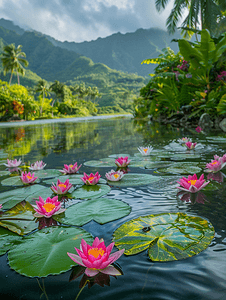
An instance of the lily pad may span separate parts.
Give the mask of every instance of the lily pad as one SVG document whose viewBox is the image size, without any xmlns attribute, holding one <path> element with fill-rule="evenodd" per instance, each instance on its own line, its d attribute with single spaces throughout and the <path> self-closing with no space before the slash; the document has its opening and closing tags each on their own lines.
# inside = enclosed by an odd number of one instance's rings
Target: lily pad
<svg viewBox="0 0 226 300">
<path fill-rule="evenodd" d="M 4 186 L 25 186 L 22 182 L 20 178 L 20 176 L 13 176 L 8 178 L 7 178 L 1 181 L 1 184 Z M 36 184 L 40 182 L 39 178 L 37 178 L 33 184 L 30 185 Z"/>
<path fill-rule="evenodd" d="M 59 176 L 61 175 L 59 174 L 61 174 L 59 170 L 55 169 L 44 169 L 42 170 L 34 171 L 36 177 L 37 176 L 39 178 L 43 178 L 41 179 L 48 178 L 53 178 Z"/>
<path fill-rule="evenodd" d="M 104 198 L 97 198 L 99 199 L 94 199 L 81 202 L 71 206 L 66 210 L 64 214 L 58 215 L 53 216 L 54 219 L 64 224 L 82 226 L 92 220 L 96 221 L 97 223 L 104 224 L 111 221 L 119 219 L 127 215 L 131 212 L 131 207 L 126 203 L 119 200 Z"/>
<path fill-rule="evenodd" d="M 0 194 L 0 204 L 2 204 L 4 205 L 4 209 L 9 209 L 13 207 L 17 204 L 24 200 L 29 196 L 30 196 L 35 193 L 41 194 L 40 193 L 40 191 L 43 189 L 47 189 L 47 188 L 41 185 L 35 184 L 33 185 L 27 186 L 23 188 L 15 189 L 5 192 Z"/>
<path fill-rule="evenodd" d="M 2 227 L 0 227 L 0 255 L 2 255 L 6 253 L 14 244 L 16 242 L 20 240 L 23 238 L 14 233 Z"/>
<path fill-rule="evenodd" d="M 207 140 L 211 142 L 218 143 L 226 143 L 226 138 L 218 136 L 215 136 L 211 137 L 207 137 Z"/>
<path fill-rule="evenodd" d="M 115 163 L 115 159 L 111 158 L 104 158 L 100 160 L 94 160 L 88 161 L 84 163 L 85 166 L 96 167 L 112 167 L 116 166 Z"/>
<path fill-rule="evenodd" d="M 111 181 L 107 182 L 112 186 L 119 186 L 117 187 L 126 186 L 136 186 L 147 185 L 158 181 L 162 179 L 162 177 L 150 175 L 151 174 L 128 173 L 130 174 L 125 174 L 123 178 L 119 181 L 114 181 L 116 182 Z"/>
<path fill-rule="evenodd" d="M 65 175 L 57 177 L 57 178 L 45 180 L 44 183 L 52 185 L 52 183 L 57 184 L 57 182 L 58 178 L 61 182 L 65 182 L 68 178 L 69 180 L 69 182 L 74 185 L 82 185 L 84 184 L 82 180 L 81 181 L 81 177 L 83 177 L 83 175 L 78 175 L 78 174 L 76 175 Z M 99 183 L 102 184 L 106 184 L 107 181 L 105 179 L 101 178 L 100 177 Z"/>
<path fill-rule="evenodd" d="M 171 166 L 167 168 L 162 168 L 157 170 L 160 172 L 174 174 L 192 174 L 201 172 L 202 169 L 196 165 L 199 164 L 195 162 L 189 163 L 191 162 L 184 162 L 182 163 L 176 163 Z"/>
<path fill-rule="evenodd" d="M 98 185 L 84 185 L 78 188 L 71 194 L 73 198 L 80 199 L 85 199 L 98 198 L 102 196 L 107 194 L 111 189 L 108 185 L 96 184 Z"/>
<path fill-rule="evenodd" d="M 175 154 L 171 156 L 171 159 L 174 160 L 178 160 L 193 159 L 200 158 L 201 155 L 196 153 L 191 152 L 189 153 L 185 153 Z"/>
<path fill-rule="evenodd" d="M 3 158 L 7 158 L 8 156 L 8 154 L 1 150 L 0 151 L 0 159 Z"/>
<path fill-rule="evenodd" d="M 114 232 L 113 237 L 116 246 L 120 249 L 125 249 L 124 254 L 129 255 L 137 254 L 146 249 L 148 249 L 148 255 L 152 261 L 171 261 L 185 259 L 195 255 L 206 249 L 211 242 L 214 236 L 214 229 L 211 223 L 200 217 L 194 216 L 190 216 L 184 213 L 164 213 L 160 214 L 144 216 L 128 221 L 121 226 Z"/>
<path fill-rule="evenodd" d="M 0 176 L 5 176 L 10 174 L 10 172 L 8 171 L 0 171 Z"/>
<path fill-rule="evenodd" d="M 30 204 L 24 201 L 17 205 L 1 215 L 0 220 L 0 226 L 7 228 L 11 231 L 16 233 L 20 235 L 24 235 L 32 231 L 38 227 L 38 223 L 35 223 L 35 219 L 33 216 L 34 209 L 33 208 Z"/>
<path fill-rule="evenodd" d="M 44 187 L 40 189 L 26 197 L 26 201 L 33 205 L 36 205 L 36 201 L 39 200 L 39 196 L 41 196 L 44 200 L 48 198 L 49 197 L 57 196 L 52 192 L 53 191 L 49 188 L 51 187 Z"/>
<path fill-rule="evenodd" d="M 107 156 L 110 158 L 118 159 L 116 158 L 122 157 L 126 157 L 126 156 L 130 158 L 130 155 L 128 154 L 114 154 Z"/>
<path fill-rule="evenodd" d="M 153 162 L 148 162 L 145 166 L 146 169 L 150 169 L 161 168 L 169 167 L 172 163 L 173 162 L 161 161 L 157 161 Z"/>
<path fill-rule="evenodd" d="M 20 274 L 30 277 L 38 276 L 39 277 L 45 277 L 49 275 L 56 275 L 67 271 L 76 264 L 71 260 L 66 252 L 75 253 L 74 247 L 79 248 L 82 237 L 87 243 L 91 244 L 93 241 L 91 234 L 81 228 L 69 227 L 71 228 L 58 226 L 54 227 L 45 228 L 35 233 L 24 238 L 21 243 L 9 251 L 8 256 L 10 267 Z"/>
</svg>

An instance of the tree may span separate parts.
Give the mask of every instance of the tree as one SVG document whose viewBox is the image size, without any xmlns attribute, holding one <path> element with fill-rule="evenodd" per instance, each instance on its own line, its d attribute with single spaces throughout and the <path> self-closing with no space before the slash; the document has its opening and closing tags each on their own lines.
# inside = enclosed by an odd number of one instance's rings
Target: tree
<svg viewBox="0 0 226 300">
<path fill-rule="evenodd" d="M 14 44 L 10 44 L 3 47 L 2 57 L 1 58 L 4 70 L 4 74 L 8 73 L 6 72 L 11 72 L 10 81 L 9 79 L 9 84 L 11 84 L 11 83 L 12 78 L 14 70 L 17 73 L 18 85 L 20 84 L 19 77 L 19 73 L 23 76 L 25 75 L 25 71 L 24 66 L 27 67 L 29 62 L 25 59 L 26 55 L 25 53 L 20 51 L 22 47 L 20 44 L 16 49 Z"/>
<path fill-rule="evenodd" d="M 40 115 L 42 115 L 42 109 L 44 102 L 45 95 L 46 96 L 50 95 L 49 94 L 49 89 L 48 84 L 45 80 L 41 79 L 42 80 L 39 80 L 36 86 L 35 91 L 38 93 L 42 94 L 43 101 L 42 102 L 40 109 Z"/>
<path fill-rule="evenodd" d="M 174 0 L 174 5 L 171 11 L 166 23 L 169 33 L 174 33 L 177 25 L 187 8 L 187 15 L 183 21 L 182 25 L 182 29 L 186 30 L 186 32 L 190 30 L 190 34 L 194 34 L 194 30 L 201 29 L 208 29 L 212 35 L 222 33 L 216 31 L 216 28 L 223 25 L 222 31 L 223 29 L 225 32 L 225 11 L 226 9 L 225 0 Z M 160 11 L 165 8 L 169 1 L 170 0 L 156 0 L 155 3 L 157 11 Z"/>
</svg>

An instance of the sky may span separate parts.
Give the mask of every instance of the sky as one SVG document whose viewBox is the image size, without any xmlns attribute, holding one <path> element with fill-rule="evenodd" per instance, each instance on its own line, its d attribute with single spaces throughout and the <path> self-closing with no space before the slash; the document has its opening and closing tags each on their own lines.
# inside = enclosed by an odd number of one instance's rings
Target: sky
<svg viewBox="0 0 226 300">
<path fill-rule="evenodd" d="M 168 16 L 173 5 L 173 0 L 169 0 L 169 4 L 164 11 L 158 13 L 155 8 L 155 0 L 0 0 L 0 17 L 14 22 L 14 24 L 26 29 L 32 29 L 51 36 L 60 41 L 73 41 L 78 42 L 95 40 L 99 37 L 105 37 L 118 32 L 124 33 L 129 32 L 133 32 L 140 28 L 147 29 L 153 27 L 157 27 L 162 29 L 166 29 L 165 23 Z"/>
</svg>

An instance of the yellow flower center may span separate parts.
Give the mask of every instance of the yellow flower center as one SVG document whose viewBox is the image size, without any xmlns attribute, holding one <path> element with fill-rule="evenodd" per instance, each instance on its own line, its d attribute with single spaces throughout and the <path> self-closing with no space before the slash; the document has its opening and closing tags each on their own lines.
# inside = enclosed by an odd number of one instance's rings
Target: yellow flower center
<svg viewBox="0 0 226 300">
<path fill-rule="evenodd" d="M 94 256 L 96 258 L 98 258 L 99 255 L 103 256 L 105 252 L 102 248 L 98 249 L 100 248 L 92 248 L 88 250 L 88 254 Z"/>
<path fill-rule="evenodd" d="M 195 185 L 195 184 L 197 180 L 191 180 L 187 182 L 191 184 L 191 185 Z"/>
<path fill-rule="evenodd" d="M 71 164 L 68 166 L 71 168 L 74 166 Z"/>
<path fill-rule="evenodd" d="M 27 176 L 28 179 L 31 179 L 34 178 L 28 175 Z"/>
<path fill-rule="evenodd" d="M 46 212 L 51 212 L 56 206 L 54 204 L 50 203 L 45 203 L 43 206 L 44 209 L 45 207 Z"/>
<path fill-rule="evenodd" d="M 148 150 L 149 149 L 145 148 L 142 150 L 146 153 Z"/>
<path fill-rule="evenodd" d="M 213 163 L 210 164 L 213 165 L 217 164 L 217 162 L 213 162 Z"/>
<path fill-rule="evenodd" d="M 66 185 L 64 184 L 58 184 L 59 187 L 63 187 L 66 188 Z"/>
<path fill-rule="evenodd" d="M 116 178 L 118 178 L 120 176 L 117 174 L 112 175 Z"/>
<path fill-rule="evenodd" d="M 93 177 L 91 177 L 87 180 L 90 181 L 91 181 L 95 178 Z"/>
</svg>

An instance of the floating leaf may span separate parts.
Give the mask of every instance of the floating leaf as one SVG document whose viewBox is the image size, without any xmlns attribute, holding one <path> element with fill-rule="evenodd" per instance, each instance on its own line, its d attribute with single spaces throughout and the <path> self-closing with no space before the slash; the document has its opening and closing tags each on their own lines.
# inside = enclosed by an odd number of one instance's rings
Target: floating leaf
<svg viewBox="0 0 226 300">
<path fill-rule="evenodd" d="M 190 216 L 184 213 L 163 213 L 160 214 L 144 216 L 128 221 L 121 226 L 114 232 L 113 237 L 115 244 L 119 249 L 125 249 L 124 254 L 129 255 L 137 254 L 146 249 L 148 249 L 148 255 L 152 261 L 170 261 L 184 259 L 196 255 L 208 247 L 214 236 L 214 229 L 211 223 L 200 217 L 194 216 Z"/>
<path fill-rule="evenodd" d="M 118 159 L 116 158 L 122 157 L 126 157 L 126 156 L 130 158 L 130 155 L 128 154 L 114 154 L 107 156 L 110 158 Z"/>
<path fill-rule="evenodd" d="M 98 185 L 84 185 L 75 190 L 72 194 L 71 194 L 73 198 L 80 199 L 85 199 L 98 198 L 102 196 L 107 194 L 111 189 L 108 185 L 96 184 Z"/>
<path fill-rule="evenodd" d="M 40 200 L 39 199 L 39 195 L 40 196 L 45 200 L 49 197 L 52 197 L 57 195 L 55 194 L 54 194 L 50 188 L 51 187 L 44 187 L 42 188 L 36 192 L 33 193 L 26 197 L 26 201 L 33 205 L 36 205 L 36 201 Z"/>
<path fill-rule="evenodd" d="M 164 168 L 169 166 L 173 163 L 165 161 L 156 161 L 154 162 L 148 162 L 145 166 L 146 169 L 151 169 L 160 168 Z"/>
<path fill-rule="evenodd" d="M 7 158 L 8 156 L 8 154 L 1 150 L 0 151 L 0 159 L 3 158 Z"/>
<path fill-rule="evenodd" d="M 5 176 L 10 174 L 10 172 L 8 171 L 0 171 L 0 176 Z"/>
<path fill-rule="evenodd" d="M 159 172 L 174 174 L 190 174 L 199 173 L 202 169 L 196 165 L 199 164 L 195 162 L 189 163 L 191 162 L 184 162 L 182 163 L 176 163 L 171 166 L 167 168 L 162 169 L 158 169 Z"/>
<path fill-rule="evenodd" d="M 20 178 L 20 176 L 14 176 L 7 178 L 2 181 L 1 182 L 2 185 L 5 186 L 25 186 L 22 182 Z M 37 178 L 33 184 L 36 184 L 40 182 L 39 178 Z"/>
<path fill-rule="evenodd" d="M 218 143 L 226 143 L 226 138 L 225 138 L 218 136 L 214 136 L 212 137 L 207 137 L 207 140 L 211 142 Z"/>
<path fill-rule="evenodd" d="M 97 198 L 99 199 L 94 199 L 81 202 L 71 206 L 66 210 L 64 214 L 58 215 L 53 216 L 54 219 L 64 224 L 82 226 L 92 220 L 96 221 L 97 223 L 104 224 L 111 221 L 116 220 L 125 216 L 130 213 L 131 209 L 129 205 L 119 200 L 104 198 Z"/>
<path fill-rule="evenodd" d="M 6 253 L 14 244 L 16 242 L 22 239 L 21 238 L 21 237 L 14 233 L 2 227 L 0 227 L 0 255 L 2 255 Z"/>
<path fill-rule="evenodd" d="M 84 163 L 85 166 L 96 167 L 113 167 L 117 166 L 115 164 L 115 159 L 111 158 L 104 158 L 100 160 L 94 160 L 88 161 Z"/>
<path fill-rule="evenodd" d="M 200 158 L 201 155 L 196 153 L 190 152 L 191 153 L 186 153 L 174 154 L 171 156 L 171 160 L 178 160 L 193 159 Z"/>
<path fill-rule="evenodd" d="M 82 237 L 88 243 L 92 245 L 93 239 L 90 233 L 80 228 L 71 227 L 69 228 L 56 226 L 58 227 L 53 227 L 45 228 L 31 235 L 25 237 L 21 242 L 21 243 L 9 251 L 8 256 L 10 267 L 20 274 L 30 277 L 38 276 L 39 277 L 45 277 L 49 275 L 56 275 L 68 271 L 75 263 L 71 260 L 66 252 L 75 253 L 75 247 L 79 248 Z"/>
<path fill-rule="evenodd" d="M 4 209 L 9 209 L 13 207 L 17 204 L 24 200 L 29 196 L 33 197 L 32 196 L 32 194 L 36 193 L 40 194 L 40 193 L 42 189 L 47 189 L 47 188 L 43 186 L 38 184 L 33 184 L 35 185 L 30 185 L 23 188 L 15 189 L 5 192 L 0 194 L 0 204 L 2 204 L 4 205 Z M 33 202 L 34 204 L 36 203 L 34 202 Z"/>
<path fill-rule="evenodd" d="M 33 171 L 35 172 L 35 176 L 37 176 L 39 178 L 52 178 L 57 177 L 61 175 L 60 171 L 55 169 L 42 169 L 44 170 Z"/>
<path fill-rule="evenodd" d="M 61 182 L 65 182 L 68 178 L 69 180 L 69 182 L 74 185 L 82 185 L 84 184 L 82 180 L 81 181 L 81 177 L 83 177 L 83 175 L 79 174 L 75 175 L 65 175 L 57 177 L 57 178 L 45 180 L 44 183 L 49 184 L 50 184 L 54 183 L 56 186 L 58 178 Z M 104 180 L 106 179 L 100 178 L 99 182 L 100 184 L 104 184 L 108 181 Z"/>
<path fill-rule="evenodd" d="M 34 209 L 33 208 L 30 204 L 24 201 L 12 208 L 6 212 L 3 213 L 0 218 L 0 226 L 2 226 L 9 229 L 9 230 L 14 232 L 20 235 L 24 235 L 32 231 L 38 227 L 38 223 L 35 223 L 35 219 L 33 216 Z"/>
<path fill-rule="evenodd" d="M 151 174 L 146 174 L 128 173 L 130 174 L 125 174 L 123 178 L 119 181 L 114 181 L 116 182 L 110 181 L 108 181 L 109 185 L 114 186 L 120 186 L 118 187 L 125 186 L 136 186 L 147 185 L 151 183 L 153 183 L 162 179 L 162 177 L 150 175 Z"/>
</svg>

